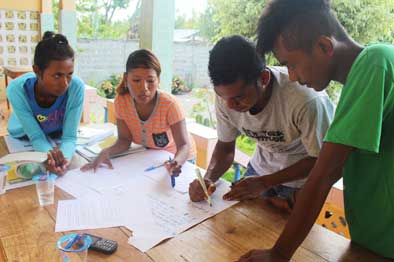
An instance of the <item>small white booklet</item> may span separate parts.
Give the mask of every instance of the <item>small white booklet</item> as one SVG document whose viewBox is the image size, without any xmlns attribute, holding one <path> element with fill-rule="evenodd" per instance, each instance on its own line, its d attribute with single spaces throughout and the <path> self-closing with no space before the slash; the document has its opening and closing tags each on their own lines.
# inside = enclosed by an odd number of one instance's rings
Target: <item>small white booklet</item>
<svg viewBox="0 0 394 262">
<path fill-rule="evenodd" d="M 34 150 L 31 143 L 28 139 L 22 139 L 14 138 L 10 135 L 6 135 L 5 137 L 4 135 L 5 142 L 7 146 L 9 153 L 16 153 L 21 152 L 34 151 Z M 47 138 L 50 144 L 54 147 L 60 144 L 62 140 L 58 139 L 52 139 L 52 138 L 48 136 Z"/>
<path fill-rule="evenodd" d="M 83 146 L 81 145 L 76 148 L 77 153 L 87 160 L 90 161 L 94 160 L 103 149 L 108 147 L 112 145 L 116 140 L 116 137 L 112 136 L 103 141 L 101 141 L 89 146 Z M 141 145 L 132 143 L 129 148 L 129 149 L 125 151 L 112 156 L 112 158 L 114 158 L 130 154 L 141 152 L 146 150 L 146 148 Z M 106 140 L 111 140 L 111 143 L 107 143 L 109 142 Z"/>
<path fill-rule="evenodd" d="M 95 128 L 87 126 L 84 126 L 79 128 L 77 135 L 77 145 L 88 145 L 105 139 L 106 138 L 114 135 L 114 130 L 111 128 Z"/>
</svg>

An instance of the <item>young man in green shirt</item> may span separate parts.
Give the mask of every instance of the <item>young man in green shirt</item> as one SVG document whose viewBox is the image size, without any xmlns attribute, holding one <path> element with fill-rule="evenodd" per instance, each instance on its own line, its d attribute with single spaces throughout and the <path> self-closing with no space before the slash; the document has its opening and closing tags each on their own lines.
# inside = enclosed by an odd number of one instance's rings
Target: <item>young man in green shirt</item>
<svg viewBox="0 0 394 262">
<path fill-rule="evenodd" d="M 332 79 L 344 84 L 334 119 L 326 135 L 324 144 L 319 154 L 318 159 L 297 199 L 295 207 L 284 230 L 271 250 L 253 250 L 241 257 L 239 261 L 288 261 L 306 237 L 316 219 L 333 184 L 343 176 L 346 217 L 348 221 L 352 241 L 382 256 L 394 259 L 394 81 L 394 45 L 376 44 L 364 47 L 354 41 L 346 32 L 331 10 L 327 0 L 273 0 L 267 3 L 259 22 L 258 37 L 258 48 L 263 55 L 272 51 L 280 63 L 287 66 L 291 80 L 297 81 L 317 90 L 324 90 Z"/>
</svg>

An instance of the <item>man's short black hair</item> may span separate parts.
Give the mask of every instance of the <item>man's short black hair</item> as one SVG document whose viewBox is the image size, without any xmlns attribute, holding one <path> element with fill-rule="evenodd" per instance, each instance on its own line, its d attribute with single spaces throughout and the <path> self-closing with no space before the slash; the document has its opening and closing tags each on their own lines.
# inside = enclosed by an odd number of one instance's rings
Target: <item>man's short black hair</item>
<svg viewBox="0 0 394 262">
<path fill-rule="evenodd" d="M 239 79 L 241 79 L 248 84 L 255 82 L 265 66 L 264 60 L 257 54 L 254 44 L 242 36 L 234 35 L 235 36 L 225 37 L 218 41 L 210 52 L 208 68 L 210 79 L 214 86 L 231 84 L 235 82 Z"/>
<path fill-rule="evenodd" d="M 257 32 L 258 36 L 257 46 L 258 52 L 264 54 L 272 51 L 273 46 L 279 35 L 283 37 L 285 41 L 285 47 L 289 50 L 301 49 L 307 52 L 311 50 L 313 44 L 318 37 L 322 35 L 335 38 L 340 41 L 348 39 L 347 33 L 330 8 L 330 0 L 271 0 L 266 5 L 260 18 Z"/>
</svg>

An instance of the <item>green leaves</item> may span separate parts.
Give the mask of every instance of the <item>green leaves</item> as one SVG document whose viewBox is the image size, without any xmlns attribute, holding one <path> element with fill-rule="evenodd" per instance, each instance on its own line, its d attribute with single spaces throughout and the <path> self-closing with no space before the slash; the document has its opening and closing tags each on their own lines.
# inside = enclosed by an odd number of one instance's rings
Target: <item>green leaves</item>
<svg viewBox="0 0 394 262">
<path fill-rule="evenodd" d="M 361 44 L 367 44 L 380 41 L 394 43 L 394 0 L 332 0 L 332 8 L 343 25 L 351 37 Z M 204 18 L 200 21 L 200 29 L 203 36 L 208 38 L 210 42 L 214 43 L 224 36 L 229 36 L 235 34 L 239 34 L 254 40 L 256 39 L 256 32 L 258 20 L 267 0 L 208 0 L 208 7 L 205 13 L 200 17 Z M 340 85 L 333 82 L 327 90 L 330 97 L 333 101 L 337 101 L 339 94 Z M 278 63 L 271 54 L 266 57 L 268 65 L 274 65 Z"/>
<path fill-rule="evenodd" d="M 394 0 L 333 0 L 332 7 L 338 18 L 349 34 L 358 42 L 365 44 L 382 41 L 394 42 Z"/>
<path fill-rule="evenodd" d="M 98 84 L 97 89 L 97 94 L 103 97 L 110 99 L 114 98 L 116 94 L 116 89 L 122 79 L 122 74 L 118 75 L 112 74 L 109 79 L 102 82 Z"/>
<path fill-rule="evenodd" d="M 385 41 L 394 42 L 394 0 L 332 0 L 332 7 L 338 18 L 344 26 L 349 34 L 357 41 L 363 44 L 380 41 Z M 249 38 L 255 41 L 256 35 L 256 30 L 259 17 L 267 1 L 268 0 L 208 0 L 208 7 L 201 21 L 200 27 L 204 36 L 209 37 L 209 40 L 214 43 L 222 37 L 235 34 L 239 34 Z"/>
<path fill-rule="evenodd" d="M 191 113 L 191 117 L 194 117 L 197 123 L 216 129 L 216 121 L 214 116 L 215 112 L 214 113 L 214 108 L 210 107 L 215 103 L 215 95 L 212 89 L 206 88 L 208 87 L 202 87 L 204 88 L 193 89 L 193 96 L 194 96 L 199 99 L 199 103 L 193 105 L 192 111 Z"/>
<path fill-rule="evenodd" d="M 130 0 L 117 0 L 113 1 L 105 0 L 77 0 L 76 5 L 78 24 L 78 38 L 83 38 L 117 39 L 125 38 L 132 24 L 126 19 L 122 21 L 112 21 L 114 15 L 117 10 L 124 9 L 128 7 Z"/>
<path fill-rule="evenodd" d="M 254 151 L 256 147 L 256 142 L 250 138 L 245 135 L 242 135 L 238 137 L 236 141 L 236 147 L 242 151 L 243 152 L 250 156 L 252 156 Z"/>
<path fill-rule="evenodd" d="M 240 34 L 246 37 L 255 38 L 258 18 L 266 0 L 251 0 L 247 1 L 243 0 L 208 0 L 208 10 L 211 14 L 212 24 L 216 25 L 213 36 L 210 40 L 214 43 L 222 37 L 236 34 Z"/>
</svg>

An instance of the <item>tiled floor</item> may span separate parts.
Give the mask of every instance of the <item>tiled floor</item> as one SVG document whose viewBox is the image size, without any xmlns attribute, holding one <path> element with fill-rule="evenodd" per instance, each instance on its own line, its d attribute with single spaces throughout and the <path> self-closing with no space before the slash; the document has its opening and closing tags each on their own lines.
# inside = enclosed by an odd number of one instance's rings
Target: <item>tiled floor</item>
<svg viewBox="0 0 394 262">
<path fill-rule="evenodd" d="M 7 125 L 8 121 L 11 111 L 10 109 L 7 109 L 7 105 L 6 100 L 0 100 L 0 136 L 4 136 L 4 135 L 8 134 L 7 129 Z"/>
</svg>

